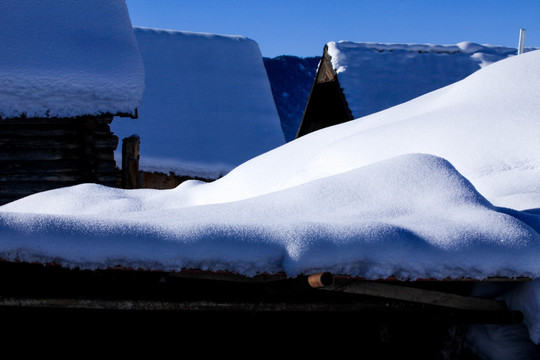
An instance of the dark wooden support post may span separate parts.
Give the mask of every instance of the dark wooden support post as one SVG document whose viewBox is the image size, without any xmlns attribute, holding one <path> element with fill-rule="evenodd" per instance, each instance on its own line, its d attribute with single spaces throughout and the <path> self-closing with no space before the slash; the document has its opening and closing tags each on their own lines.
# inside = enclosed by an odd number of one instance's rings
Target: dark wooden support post
<svg viewBox="0 0 540 360">
<path fill-rule="evenodd" d="M 139 136 L 135 135 L 123 139 L 122 150 L 122 187 L 126 189 L 133 189 L 138 188 L 139 167 L 139 163 L 140 153 L 139 155 L 140 140 Z"/>
</svg>

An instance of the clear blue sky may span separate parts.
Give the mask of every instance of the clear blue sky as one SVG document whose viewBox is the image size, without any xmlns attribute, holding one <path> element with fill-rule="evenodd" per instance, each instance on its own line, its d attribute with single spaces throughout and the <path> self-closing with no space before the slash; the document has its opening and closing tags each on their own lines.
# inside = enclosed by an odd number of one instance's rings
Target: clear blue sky
<svg viewBox="0 0 540 360">
<path fill-rule="evenodd" d="M 263 56 L 272 57 L 280 55 L 320 56 L 325 43 L 332 41 L 347 40 L 361 42 L 454 44 L 463 41 L 517 47 L 520 27 L 526 29 L 525 47 L 540 47 L 540 0 L 374 0 L 368 1 L 358 0 L 188 0 L 126 0 L 133 25 L 154 28 L 246 36 L 259 44 Z"/>
</svg>

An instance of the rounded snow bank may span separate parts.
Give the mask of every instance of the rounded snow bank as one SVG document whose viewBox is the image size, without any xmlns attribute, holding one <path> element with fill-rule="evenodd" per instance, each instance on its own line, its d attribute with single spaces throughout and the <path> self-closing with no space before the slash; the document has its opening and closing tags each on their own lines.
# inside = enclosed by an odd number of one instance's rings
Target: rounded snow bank
<svg viewBox="0 0 540 360">
<path fill-rule="evenodd" d="M 536 135 L 540 133 L 540 76 L 540 51 L 534 51 L 502 60 L 476 72 L 463 80 L 387 110 L 343 124 L 324 129 L 300 138 L 240 166 L 225 177 L 211 184 L 184 184 L 191 189 L 185 193 L 185 201 L 190 204 L 201 204 L 233 201 L 268 193 L 357 168 L 382 160 L 409 153 L 428 153 L 447 159 L 469 180 L 483 196 L 496 205 L 520 209 L 540 208 L 540 143 Z"/>
<path fill-rule="evenodd" d="M 116 114 L 120 113 L 133 114 L 141 100 L 144 88 L 144 71 L 125 1 L 120 0 L 70 1 L 45 0 L 33 1 L 3 0 L 0 4 L 2 19 L 0 26 L 0 118 L 23 117 L 71 117 L 107 113 Z"/>
<path fill-rule="evenodd" d="M 433 155 L 406 155 L 247 200 L 204 206 L 181 207 L 182 187 L 172 190 L 123 190 L 94 185 L 82 185 L 37 194 L 3 206 L 0 215 L 0 256 L 4 258 L 46 261 L 52 259 L 70 266 L 103 267 L 111 263 L 144 268 L 165 269 L 195 268 L 234 271 L 248 275 L 283 271 L 290 275 L 323 271 L 374 278 L 393 276 L 401 278 L 447 278 L 501 276 L 540 276 L 539 248 L 538 217 L 501 212 L 490 204 L 445 160 Z M 56 209 L 47 207 L 57 201 Z"/>
</svg>

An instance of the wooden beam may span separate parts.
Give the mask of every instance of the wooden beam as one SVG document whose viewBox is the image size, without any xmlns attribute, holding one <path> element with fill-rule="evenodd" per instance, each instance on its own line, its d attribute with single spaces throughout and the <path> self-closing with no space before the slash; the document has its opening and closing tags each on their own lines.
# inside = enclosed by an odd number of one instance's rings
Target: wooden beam
<svg viewBox="0 0 540 360">
<path fill-rule="evenodd" d="M 122 150 L 122 187 L 126 189 L 133 189 L 138 188 L 139 164 L 139 156 L 140 139 L 136 134 L 131 136 L 123 139 Z"/>
<path fill-rule="evenodd" d="M 463 296 L 455 294 L 423 289 L 402 285 L 395 285 L 373 281 L 341 281 L 332 278 L 331 274 L 324 272 L 324 280 L 319 285 L 314 287 L 331 291 L 338 291 L 363 295 L 374 296 L 382 298 L 407 301 L 464 310 L 499 311 L 506 311 L 508 310 L 504 302 L 489 299 Z"/>
</svg>

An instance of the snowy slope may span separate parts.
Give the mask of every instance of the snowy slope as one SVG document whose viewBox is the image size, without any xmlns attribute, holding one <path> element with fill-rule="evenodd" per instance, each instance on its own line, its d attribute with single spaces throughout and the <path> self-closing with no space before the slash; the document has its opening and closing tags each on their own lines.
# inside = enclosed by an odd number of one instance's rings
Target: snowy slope
<svg viewBox="0 0 540 360">
<path fill-rule="evenodd" d="M 337 71 L 339 80 L 354 118 L 358 118 L 402 103 L 455 82 L 490 64 L 516 54 L 517 49 L 498 46 L 486 45 L 464 42 L 454 45 L 361 43 L 346 41 L 328 42 L 328 53 L 332 58 L 333 68 Z"/>
<path fill-rule="evenodd" d="M 155 269 L 195 268 L 233 271 L 248 275 L 264 272 L 284 271 L 291 276 L 323 270 L 373 278 L 396 276 L 400 278 L 424 278 L 514 276 L 540 277 L 540 215 L 520 209 L 539 208 L 539 134 L 540 100 L 537 95 L 540 82 L 540 51 L 534 51 L 497 62 L 454 84 L 388 110 L 310 134 L 257 157 L 239 166 L 223 178 L 212 183 L 189 181 L 172 190 L 122 190 L 87 184 L 36 194 L 0 207 L 0 257 L 11 260 L 52 261 L 68 266 L 95 268 L 118 265 Z M 534 281 L 503 296 L 511 306 L 524 312 L 529 336 L 534 343 L 540 343 L 540 318 L 539 283 Z M 515 209 L 498 207 L 512 203 Z"/>
<path fill-rule="evenodd" d="M 251 275 L 259 273 L 284 271 L 290 275 L 326 271 L 375 278 L 394 276 L 402 278 L 425 278 L 507 276 L 540 276 L 540 264 L 537 260 L 540 249 L 540 224 L 537 217 L 515 217 L 492 207 L 446 160 L 428 155 L 406 155 L 267 195 L 231 203 L 203 206 L 183 207 L 177 202 L 186 189 L 129 191 L 88 184 L 39 194 L 3 207 L 5 211 L 18 211 L 22 213 L 0 212 L 1 235 L 0 252 L 2 258 L 38 261 L 54 260 L 68 266 L 103 267 L 119 264 L 134 267 L 177 270 L 186 267 L 217 270 L 224 269 Z M 29 217 L 28 212 L 39 213 Z"/>
<path fill-rule="evenodd" d="M 62 243 L 87 238 L 110 244 L 87 253 L 79 259 L 90 266 L 101 265 L 127 257 L 126 261 L 154 266 L 178 267 L 190 265 L 213 268 L 222 266 L 245 273 L 283 269 L 292 274 L 324 268 L 366 276 L 386 276 L 391 273 L 406 276 L 439 276 L 538 275 L 537 246 L 538 215 L 493 207 L 491 198 L 483 198 L 487 185 L 498 184 L 528 206 L 538 193 L 537 144 L 539 101 L 535 95 L 540 75 L 540 50 L 502 61 L 480 71 L 463 81 L 381 113 L 311 134 L 244 163 L 223 178 L 212 183 L 187 182 L 172 190 L 120 190 L 89 184 L 34 195 L 3 206 L 3 257 L 49 257 L 48 250 L 16 245 L 13 239 L 23 240 L 28 232 L 44 232 L 63 254 L 54 257 L 72 264 L 77 263 L 80 249 Z M 123 246 L 112 240 L 119 234 L 126 242 L 144 235 L 145 242 L 143 255 L 131 248 L 128 255 L 122 255 Z M 376 259 L 378 243 L 384 244 L 384 254 L 394 245 L 404 258 L 393 265 L 395 257 Z M 369 255 L 361 261 L 340 258 L 354 253 L 349 247 Z M 162 245 L 166 238 L 168 248 L 180 247 L 181 251 L 169 251 L 161 263 Z M 492 252 L 492 257 L 470 257 L 475 251 Z M 236 253 L 235 245 L 246 246 L 249 254 Z M 416 251 L 425 252 L 426 262 L 419 262 Z M 451 261 L 428 261 L 448 256 Z M 192 259 L 186 245 L 197 255 Z M 476 180 L 469 183 L 466 174 Z M 334 254 L 325 260 L 325 252 Z M 216 245 L 221 251 L 210 251 Z M 474 259 L 470 268 L 465 265 Z"/>
<path fill-rule="evenodd" d="M 144 88 L 144 71 L 125 1 L 121 0 L 98 0 L 89 2 L 59 1 L 52 0 L 33 1 L 3 0 L 0 4 L 0 45 L 0 118 L 18 117 L 24 114 L 28 117 L 71 117 L 83 115 L 96 115 L 102 113 L 120 113 L 133 114 L 141 100 Z"/>
<path fill-rule="evenodd" d="M 187 175 L 216 178 L 249 159 L 283 144 L 284 138 L 260 51 L 256 42 L 241 36 L 232 36 L 141 28 L 134 29 L 144 64 L 146 77 L 146 88 L 138 114 L 138 119 L 119 119 L 112 124 L 112 131 L 121 139 L 136 133 L 141 138 L 140 153 L 140 168 L 147 171 L 174 172 L 179 175 Z M 121 146 L 116 153 L 117 162 L 121 159 Z"/>
<path fill-rule="evenodd" d="M 448 159 L 492 204 L 522 209 L 540 208 L 540 143 L 536 140 L 540 129 L 540 106 L 537 94 L 540 81 L 540 51 L 533 51 L 495 63 L 474 73 L 463 80 L 400 105 L 375 114 L 313 133 L 309 137 L 297 139 L 234 170 L 226 178 L 207 186 L 198 186 L 184 194 L 185 202 L 192 205 L 233 201 L 279 190 L 367 165 L 374 162 L 409 153 L 428 153 Z"/>
</svg>

